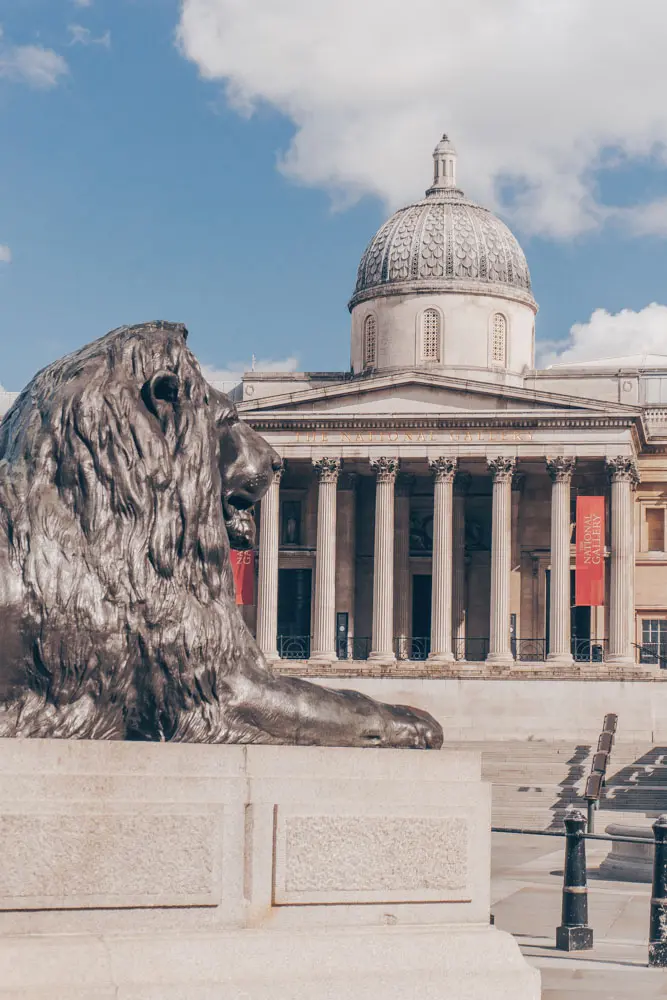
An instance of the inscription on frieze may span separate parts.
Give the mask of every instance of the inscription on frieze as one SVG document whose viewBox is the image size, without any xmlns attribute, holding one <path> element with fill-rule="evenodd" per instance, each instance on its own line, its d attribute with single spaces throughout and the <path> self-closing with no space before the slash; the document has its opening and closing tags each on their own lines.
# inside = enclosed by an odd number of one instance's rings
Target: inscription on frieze
<svg viewBox="0 0 667 1000">
<path fill-rule="evenodd" d="M 396 443 L 400 444 L 431 443 L 520 443 L 534 441 L 534 432 L 530 430 L 512 429 L 503 430 L 485 429 L 481 430 L 473 429 L 408 429 L 402 430 L 382 429 L 346 430 L 333 429 L 316 431 L 304 430 L 294 431 L 294 442 L 302 444 L 377 444 Z"/>
</svg>

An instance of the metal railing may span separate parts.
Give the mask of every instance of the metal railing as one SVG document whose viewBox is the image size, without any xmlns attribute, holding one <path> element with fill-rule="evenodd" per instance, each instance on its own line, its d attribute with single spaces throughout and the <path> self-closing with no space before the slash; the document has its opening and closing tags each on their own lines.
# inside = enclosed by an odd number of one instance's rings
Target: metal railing
<svg viewBox="0 0 667 1000">
<path fill-rule="evenodd" d="M 546 639 L 542 638 L 513 638 L 511 641 L 511 649 L 515 659 L 520 662 L 545 661 L 547 652 Z"/>
<path fill-rule="evenodd" d="M 572 655 L 575 661 L 579 663 L 587 662 L 600 663 L 605 659 L 606 642 L 602 640 L 588 638 L 584 639 L 573 637 L 571 644 Z"/>
<path fill-rule="evenodd" d="M 309 658 L 311 647 L 311 638 L 308 634 L 304 636 L 284 635 L 279 634 L 277 638 L 277 647 L 279 656 L 283 659 L 294 660 L 305 660 Z"/>
<path fill-rule="evenodd" d="M 400 636 L 394 638 L 394 652 L 397 658 L 402 660 L 425 661 L 429 655 L 431 643 L 430 636 Z"/>
<path fill-rule="evenodd" d="M 663 643 L 644 643 L 642 644 L 634 644 L 636 662 L 640 664 L 657 665 L 662 669 L 667 669 L 667 649 Z"/>
</svg>

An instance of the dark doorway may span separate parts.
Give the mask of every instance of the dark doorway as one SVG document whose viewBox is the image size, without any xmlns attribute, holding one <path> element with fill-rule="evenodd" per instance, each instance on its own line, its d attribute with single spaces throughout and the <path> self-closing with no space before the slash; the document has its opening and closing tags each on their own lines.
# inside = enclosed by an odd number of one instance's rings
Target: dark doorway
<svg viewBox="0 0 667 1000">
<path fill-rule="evenodd" d="M 571 571 L 571 620 L 572 654 L 576 661 L 602 660 L 602 646 L 591 641 L 591 606 L 575 606 L 575 571 Z"/>
<path fill-rule="evenodd" d="M 307 659 L 310 653 L 311 594 L 312 584 L 312 571 L 308 569 L 280 569 L 278 585 L 278 651 L 280 656 L 290 659 Z"/>
<path fill-rule="evenodd" d="M 410 659 L 426 659 L 430 650 L 432 575 L 420 574 L 413 576 L 412 625 L 412 631 Z"/>
</svg>

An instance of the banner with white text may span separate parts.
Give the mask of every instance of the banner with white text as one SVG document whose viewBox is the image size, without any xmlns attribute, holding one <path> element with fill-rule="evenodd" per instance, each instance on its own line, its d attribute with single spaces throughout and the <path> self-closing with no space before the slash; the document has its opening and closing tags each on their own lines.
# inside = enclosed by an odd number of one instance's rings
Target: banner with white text
<svg viewBox="0 0 667 1000">
<path fill-rule="evenodd" d="M 232 550 L 231 554 L 237 605 L 254 605 L 254 563 L 255 553 L 251 550 Z"/>
<path fill-rule="evenodd" d="M 603 496 L 578 496 L 576 503 L 576 551 L 575 574 L 575 605 L 580 606 L 602 606 L 604 602 L 604 590 L 605 500 Z"/>
</svg>

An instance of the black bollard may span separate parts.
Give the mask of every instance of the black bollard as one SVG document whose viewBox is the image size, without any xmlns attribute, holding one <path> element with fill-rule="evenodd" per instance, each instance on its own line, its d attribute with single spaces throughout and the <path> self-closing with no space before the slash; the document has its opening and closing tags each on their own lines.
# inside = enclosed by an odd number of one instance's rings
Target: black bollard
<svg viewBox="0 0 667 1000">
<path fill-rule="evenodd" d="M 574 810 L 566 815 L 564 822 L 566 829 L 566 840 L 565 863 L 562 905 L 562 924 L 557 929 L 556 947 L 560 950 L 571 951 L 587 950 L 593 948 L 593 930 L 588 925 L 588 914 L 585 837 L 586 819 L 580 810 Z"/>
<path fill-rule="evenodd" d="M 661 815 L 653 825 L 655 847 L 651 904 L 649 939 L 649 966 L 658 967 L 667 967 L 667 815 Z"/>
</svg>

